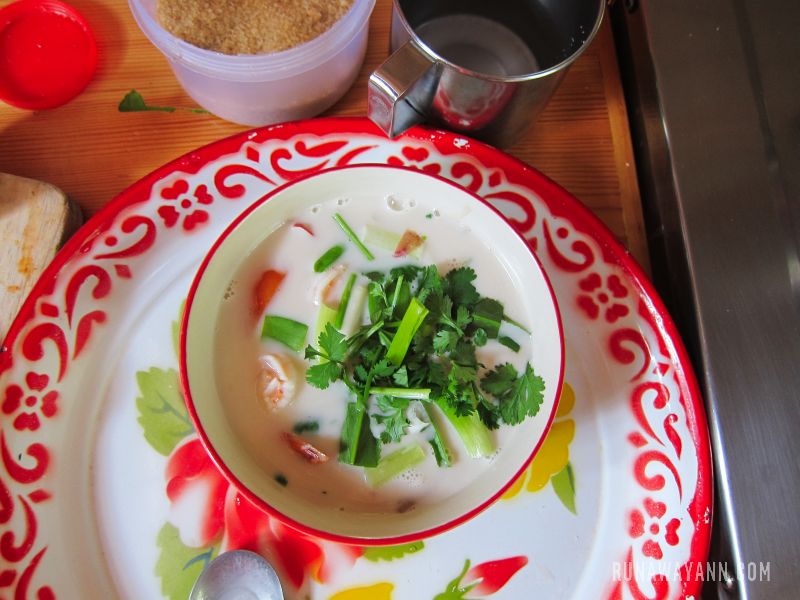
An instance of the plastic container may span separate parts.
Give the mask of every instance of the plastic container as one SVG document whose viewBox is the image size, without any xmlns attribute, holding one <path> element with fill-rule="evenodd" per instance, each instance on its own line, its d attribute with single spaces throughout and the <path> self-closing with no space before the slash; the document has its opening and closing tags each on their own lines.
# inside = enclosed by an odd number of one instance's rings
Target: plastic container
<svg viewBox="0 0 800 600">
<path fill-rule="evenodd" d="M 177 79 L 188 94 L 201 106 L 221 118 L 244 125 L 259 126 L 315 116 L 334 104 L 352 85 L 363 62 L 367 43 L 369 18 L 376 0 L 355 0 L 349 11 L 328 30 L 308 42 L 281 52 L 253 55 L 228 55 L 199 48 L 173 35 L 160 26 L 156 18 L 156 0 L 128 0 L 133 16 L 146 36 L 166 56 Z"/>
</svg>

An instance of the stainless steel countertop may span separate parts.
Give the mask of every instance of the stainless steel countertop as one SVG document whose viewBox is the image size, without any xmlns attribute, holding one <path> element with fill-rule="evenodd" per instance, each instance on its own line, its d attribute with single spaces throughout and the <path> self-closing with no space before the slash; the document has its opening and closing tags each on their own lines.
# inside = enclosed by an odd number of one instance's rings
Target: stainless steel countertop
<svg viewBox="0 0 800 600">
<path fill-rule="evenodd" d="M 715 535 L 711 560 L 768 568 L 769 582 L 760 577 L 706 586 L 703 597 L 785 599 L 800 597 L 795 579 L 800 573 L 800 287 L 800 2 L 793 0 L 619 0 L 612 10 L 626 80 L 656 283 L 676 319 L 693 357 L 706 397 L 716 468 Z"/>
</svg>

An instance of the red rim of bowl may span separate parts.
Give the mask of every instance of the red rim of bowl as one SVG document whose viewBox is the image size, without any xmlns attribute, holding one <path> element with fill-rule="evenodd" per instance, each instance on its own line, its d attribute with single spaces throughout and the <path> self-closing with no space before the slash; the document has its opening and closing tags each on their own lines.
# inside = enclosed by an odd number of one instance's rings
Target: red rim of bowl
<svg viewBox="0 0 800 600">
<path fill-rule="evenodd" d="M 445 178 L 407 167 L 377 163 L 364 164 L 335 167 L 299 177 L 272 190 L 250 205 L 232 221 L 215 241 L 205 256 L 191 284 L 180 329 L 180 382 L 188 412 L 204 447 L 215 464 L 233 486 L 251 502 L 266 513 L 297 530 L 309 535 L 343 544 L 367 546 L 379 546 L 401 544 L 429 538 L 447 531 L 470 520 L 491 506 L 525 471 L 541 447 L 554 421 L 559 404 L 565 369 L 565 348 L 562 319 L 552 284 L 535 252 L 526 239 L 511 224 L 500 211 L 478 195 Z M 232 471 L 222 459 L 209 439 L 196 411 L 189 384 L 186 357 L 187 329 L 193 303 L 199 285 L 208 266 L 219 248 L 232 233 L 252 212 L 288 187 L 300 182 L 333 171 L 354 170 L 366 168 L 396 169 L 435 179 L 454 187 L 486 206 L 506 224 L 510 232 L 520 240 L 533 258 L 545 282 L 555 311 L 560 351 L 560 361 L 555 400 L 543 432 L 533 449 L 512 477 L 491 496 L 472 509 L 444 523 L 422 531 L 390 537 L 366 538 L 335 534 L 309 526 L 279 511 L 248 488 Z"/>
</svg>

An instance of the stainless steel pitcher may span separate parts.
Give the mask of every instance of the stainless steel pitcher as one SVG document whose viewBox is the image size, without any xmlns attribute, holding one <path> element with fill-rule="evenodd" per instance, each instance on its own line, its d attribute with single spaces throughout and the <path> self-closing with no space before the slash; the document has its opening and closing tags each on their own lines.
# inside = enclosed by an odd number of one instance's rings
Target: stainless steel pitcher
<svg viewBox="0 0 800 600">
<path fill-rule="evenodd" d="M 572 63 L 587 47 L 600 27 L 606 0 L 394 0 L 391 30 L 391 56 L 371 75 L 368 90 L 368 116 L 393 138 L 414 124 L 424 121 L 483 140 L 500 147 L 509 146 L 522 136 L 533 124 Z"/>
</svg>

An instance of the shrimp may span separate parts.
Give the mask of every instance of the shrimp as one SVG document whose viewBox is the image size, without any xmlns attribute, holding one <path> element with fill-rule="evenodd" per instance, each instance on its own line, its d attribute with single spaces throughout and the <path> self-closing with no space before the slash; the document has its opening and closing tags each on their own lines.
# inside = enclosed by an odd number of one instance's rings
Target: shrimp
<svg viewBox="0 0 800 600">
<path fill-rule="evenodd" d="M 297 371 L 290 357 L 277 353 L 268 353 L 259 357 L 259 366 L 257 386 L 258 397 L 269 410 L 281 409 L 291 403 L 295 396 L 297 379 Z"/>
<path fill-rule="evenodd" d="M 336 285 L 344 273 L 346 272 L 347 268 L 344 264 L 339 264 L 323 273 L 317 279 L 312 289 L 315 305 L 325 304 L 330 305 L 332 301 L 331 296 Z"/>
<path fill-rule="evenodd" d="M 330 459 L 326 454 L 319 450 L 303 438 L 288 432 L 283 432 L 283 438 L 292 450 L 308 462 L 314 464 L 318 464 L 326 462 Z"/>
</svg>

